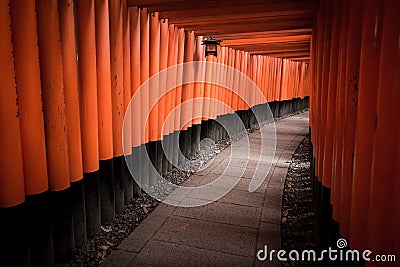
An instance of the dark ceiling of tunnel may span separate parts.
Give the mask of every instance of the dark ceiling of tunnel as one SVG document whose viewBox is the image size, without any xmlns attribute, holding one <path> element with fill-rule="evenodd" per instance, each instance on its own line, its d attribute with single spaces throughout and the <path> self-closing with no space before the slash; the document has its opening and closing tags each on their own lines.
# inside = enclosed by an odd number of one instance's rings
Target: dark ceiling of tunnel
<svg viewBox="0 0 400 267">
<path fill-rule="evenodd" d="M 127 0 L 127 5 L 147 8 L 149 12 L 159 12 L 159 17 L 166 19 L 177 27 L 182 27 L 186 30 L 194 30 L 197 35 L 208 36 L 212 35 L 217 39 L 223 40 L 222 45 L 256 54 L 287 58 L 292 60 L 309 61 L 310 55 L 310 45 L 313 22 L 317 9 L 317 1 L 313 0 L 202 0 Z"/>
</svg>

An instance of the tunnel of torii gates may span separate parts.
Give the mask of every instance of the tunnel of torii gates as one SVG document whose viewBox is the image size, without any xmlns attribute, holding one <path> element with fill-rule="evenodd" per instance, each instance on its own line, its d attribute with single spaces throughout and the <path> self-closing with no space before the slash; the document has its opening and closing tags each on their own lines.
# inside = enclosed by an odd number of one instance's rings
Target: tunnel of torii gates
<svg viewBox="0 0 400 267">
<path fill-rule="evenodd" d="M 184 156 L 189 157 L 198 150 L 200 139 L 206 137 L 216 140 L 226 137 L 226 132 L 215 120 L 221 117 L 231 129 L 239 129 L 235 123 L 230 123 L 233 110 L 248 128 L 256 123 L 254 112 L 266 121 L 265 108 L 270 107 L 275 118 L 309 107 L 312 148 L 312 162 L 317 241 L 319 248 L 336 242 L 337 236 L 346 237 L 352 249 L 369 249 L 375 253 L 400 254 L 400 122 L 400 28 L 398 16 L 400 9 L 398 1 L 360 0 L 344 1 L 208 1 L 50 0 L 4 1 L 0 2 L 0 211 L 1 259 L 14 265 L 50 265 L 68 259 L 72 251 L 100 231 L 100 225 L 111 221 L 141 190 L 130 176 L 123 156 L 122 129 L 125 112 L 132 97 L 146 80 L 163 69 L 182 63 L 196 61 L 204 61 L 208 75 L 239 86 L 238 93 L 208 82 L 181 84 L 166 93 L 152 110 L 145 130 L 135 127 L 136 114 L 132 114 L 130 137 L 124 144 L 128 157 L 137 157 L 138 148 L 145 146 L 157 171 L 164 174 L 180 163 L 181 159 L 167 160 L 160 147 L 160 140 L 179 134 L 179 146 Z M 205 56 L 201 41 L 212 34 L 223 41 L 218 48 L 218 56 Z M 215 62 L 227 65 L 247 75 L 255 84 L 250 86 L 226 72 L 221 73 Z M 207 100 L 179 110 L 180 104 L 195 98 L 211 98 L 222 102 L 232 109 L 219 108 Z M 149 95 L 143 94 L 135 113 L 148 108 Z M 168 125 L 164 125 L 167 115 L 175 109 L 174 117 Z M 185 70 L 175 76 L 167 79 L 185 79 Z M 256 97 L 252 92 L 258 87 L 264 97 Z M 161 82 L 149 91 L 157 95 Z M 190 118 L 194 110 L 200 111 L 201 117 Z M 145 183 L 152 183 L 151 177 L 142 177 Z M 244 94 L 250 101 L 242 100 Z"/>
</svg>

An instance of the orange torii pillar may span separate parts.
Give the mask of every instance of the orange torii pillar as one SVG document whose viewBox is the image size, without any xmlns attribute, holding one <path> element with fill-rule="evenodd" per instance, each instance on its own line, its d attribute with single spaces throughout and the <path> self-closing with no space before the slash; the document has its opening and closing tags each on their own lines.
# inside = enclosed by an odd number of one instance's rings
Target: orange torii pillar
<svg viewBox="0 0 400 267">
<path fill-rule="evenodd" d="M 44 112 L 47 156 L 47 161 L 49 180 L 49 189 L 52 191 L 61 191 L 56 194 L 53 194 L 50 203 L 50 208 L 54 248 L 54 256 L 56 261 L 67 259 L 72 253 L 74 246 L 73 228 L 69 190 L 65 190 L 70 186 L 70 178 L 66 117 L 64 93 L 63 72 L 61 48 L 58 1 L 36 1 L 37 20 L 38 26 L 39 56 L 42 86 L 43 108 Z"/>
<path fill-rule="evenodd" d="M 321 181 L 321 177 L 318 172 L 318 164 L 317 160 L 319 157 L 319 137 L 321 129 L 319 128 L 320 118 L 317 114 L 320 114 L 320 96 L 322 64 L 323 37 L 324 19 L 324 1 L 321 1 L 320 6 L 320 12 L 319 12 L 313 29 L 315 33 L 313 36 L 316 41 L 313 47 L 312 54 L 314 58 L 315 65 L 313 66 L 314 76 L 314 82 L 313 90 L 311 95 L 312 99 L 311 103 L 312 105 L 312 113 L 309 114 L 312 116 L 311 131 L 312 159 L 312 164 L 311 171 L 312 169 L 313 195 L 313 202 L 317 204 L 314 205 L 315 218 L 316 242 L 318 241 L 320 229 L 320 224 L 318 221 L 321 204 L 321 190 L 322 186 Z"/>
<path fill-rule="evenodd" d="M 320 118 L 321 118 L 319 126 L 320 132 L 318 143 L 319 152 L 317 156 L 317 175 L 322 181 L 322 187 L 320 195 L 322 204 L 318 209 L 320 213 L 318 215 L 321 228 L 320 234 L 317 239 L 317 245 L 322 247 L 327 245 L 328 239 L 328 234 L 331 228 L 330 225 L 331 220 L 330 192 L 329 190 L 331 181 L 323 176 L 324 164 L 323 158 L 324 156 L 324 149 L 326 130 L 327 103 L 330 62 L 330 53 L 332 29 L 333 11 L 333 3 L 326 1 L 324 13 L 326 21 L 324 25 L 324 38 L 322 43 L 323 47 L 322 70 L 322 77 L 320 91 L 321 89 L 321 98 L 319 114 Z"/>
<path fill-rule="evenodd" d="M 326 181 L 326 185 L 329 189 L 335 181 L 334 179 L 339 179 L 339 177 L 332 177 L 333 167 L 333 150 L 335 114 L 336 106 L 336 93 L 337 89 L 338 69 L 338 56 L 339 40 L 340 20 L 334 18 L 332 24 L 332 29 L 331 38 L 332 40 L 329 53 L 330 53 L 330 62 L 328 82 L 326 88 L 323 88 L 328 91 L 327 93 L 327 97 L 326 116 L 324 120 L 326 124 L 325 136 L 324 149 L 324 154 L 322 159 L 324 164 L 322 176 Z M 333 17 L 335 18 L 340 16 L 340 1 L 335 1 L 333 9 Z M 332 199 L 332 193 L 331 196 L 330 203 L 333 204 Z"/>
<path fill-rule="evenodd" d="M 176 86 L 171 92 L 171 114 L 168 116 L 171 116 L 170 123 L 171 123 L 170 128 L 171 133 L 173 134 L 172 139 L 172 151 L 173 156 L 172 161 L 172 165 L 178 167 L 178 158 L 179 140 L 179 136 L 176 130 L 175 126 L 177 121 L 177 117 L 178 109 L 176 108 L 177 104 L 177 92 L 178 88 Z M 178 64 L 178 55 L 179 41 L 178 43 L 179 35 L 179 29 L 173 25 L 170 25 L 169 28 L 170 37 L 169 42 L 169 46 L 171 53 L 173 49 L 172 60 L 170 63 L 171 56 L 169 59 L 168 65 L 174 66 Z M 178 78 L 178 72 L 179 68 L 176 66 L 176 71 L 171 73 L 172 78 L 168 76 L 168 79 L 171 79 L 176 82 Z M 170 45 L 172 41 L 172 46 Z"/>
<path fill-rule="evenodd" d="M 166 170 L 168 171 L 172 170 L 173 166 L 173 151 L 174 149 L 173 144 L 174 140 L 173 129 L 173 119 L 171 119 L 170 115 L 175 102 L 175 95 L 173 95 L 175 91 L 173 88 L 169 88 L 168 84 L 171 84 L 175 81 L 176 77 L 171 70 L 170 67 L 174 65 L 175 58 L 175 30 L 174 25 L 170 24 L 166 20 L 161 27 L 161 43 L 165 45 L 163 49 L 167 49 L 166 53 L 167 57 L 167 62 L 166 62 L 168 70 L 165 76 L 165 100 L 166 104 L 165 105 L 163 129 L 164 141 L 164 150 L 168 156 L 168 160 L 166 160 L 165 166 L 163 162 L 163 170 L 166 166 Z M 167 28 L 168 33 L 164 33 L 164 28 Z M 160 69 L 165 64 L 160 62 Z M 167 38 L 167 43 L 166 45 L 164 38 Z M 169 121 L 166 119 L 169 118 Z"/>
<path fill-rule="evenodd" d="M 219 64 L 218 67 L 218 76 L 217 80 L 218 86 L 217 85 L 218 91 L 218 108 L 217 110 L 219 125 L 218 124 L 219 132 L 218 139 L 223 139 L 225 135 L 226 131 L 221 123 L 226 119 L 225 112 L 226 114 L 225 109 L 223 104 L 225 103 L 226 89 L 222 86 L 224 83 L 225 77 L 226 77 L 224 73 L 225 69 L 224 65 L 225 57 L 225 52 L 222 47 L 218 47 L 218 56 L 217 60 Z"/>
<path fill-rule="evenodd" d="M 122 130 L 124 115 L 124 103 L 123 72 L 123 28 L 122 1 L 118 0 L 110 0 L 109 4 L 110 34 L 111 82 L 112 123 L 113 137 L 113 166 L 115 186 L 114 185 L 115 197 L 115 213 L 121 211 L 124 207 L 124 179 L 124 162 L 122 142 Z"/>
<path fill-rule="evenodd" d="M 193 94 L 194 86 L 193 82 L 194 76 L 194 68 L 192 63 L 194 59 L 195 40 L 194 31 L 185 31 L 185 37 L 184 62 L 190 64 L 184 66 L 184 73 L 183 80 L 184 84 L 182 88 L 182 103 L 186 101 L 191 101 L 193 98 Z M 192 145 L 192 118 L 193 102 L 189 105 L 185 104 L 184 108 L 182 109 L 181 124 L 183 128 L 184 132 L 184 145 L 183 149 L 184 151 L 184 155 L 189 158 L 190 156 L 195 154 L 195 151 L 191 151 Z"/>
<path fill-rule="evenodd" d="M 12 34 L 14 46 L 15 74 L 16 85 L 18 86 L 18 97 L 19 119 L 21 131 L 22 157 L 23 155 L 25 191 L 26 195 L 31 195 L 41 193 L 48 189 L 48 182 L 46 156 L 46 151 L 43 114 L 42 107 L 39 59 L 38 61 L 39 53 L 37 45 L 38 38 L 36 28 L 36 18 L 35 5 L 34 1 L 21 2 L 15 1 L 11 1 Z"/>
<path fill-rule="evenodd" d="M 227 120 L 229 116 L 229 109 L 228 105 L 229 99 L 229 90 L 228 85 L 229 79 L 228 75 L 229 75 L 229 49 L 228 47 L 222 47 L 223 60 L 222 64 L 224 64 L 224 72 L 222 73 L 223 77 L 222 76 L 222 81 L 226 88 L 223 91 L 223 96 L 222 100 L 225 105 L 223 112 L 225 119 L 225 123 L 228 127 L 227 123 L 228 124 Z M 225 133 L 225 139 L 227 136 L 227 132 L 223 132 Z"/>
<path fill-rule="evenodd" d="M 74 7 L 70 0 L 59 1 L 61 44 L 62 54 L 63 74 L 64 90 L 66 106 L 66 115 L 69 159 L 70 175 L 71 182 L 80 181 L 83 177 L 82 154 L 81 141 L 80 118 L 79 102 L 78 81 L 76 50 L 75 22 L 74 17 Z"/>
<path fill-rule="evenodd" d="M 127 117 L 126 118 L 125 122 L 125 135 L 123 135 L 123 150 L 125 157 L 123 163 L 123 169 L 124 201 L 125 205 L 129 204 L 133 198 L 134 190 L 134 185 L 132 176 L 128 167 L 127 163 L 131 163 L 132 159 L 132 120 L 131 113 L 127 114 L 127 109 L 131 99 L 131 72 L 130 68 L 131 64 L 130 62 L 131 58 L 130 53 L 130 14 L 128 8 L 126 4 L 126 0 L 122 0 L 123 34 L 123 99 L 124 97 L 123 104 L 124 110 L 123 114 L 123 118 Z"/>
<path fill-rule="evenodd" d="M 347 41 L 348 35 L 347 31 L 348 27 L 349 9 L 347 1 L 342 1 L 341 14 L 340 38 L 339 43 L 338 72 L 338 79 L 336 96 L 336 107 L 335 122 L 335 126 L 333 150 L 333 160 L 332 181 L 331 202 L 333 206 L 333 214 L 332 216 L 335 221 L 340 222 L 340 201 L 341 189 L 342 167 L 343 136 L 344 122 L 344 105 L 345 97 L 346 73 L 345 69 L 347 57 Z"/>
<path fill-rule="evenodd" d="M 113 166 L 112 162 L 113 154 L 113 143 L 112 120 L 111 89 L 110 54 L 109 12 L 109 4 L 108 0 L 95 0 L 95 7 L 96 31 L 96 60 L 97 82 L 98 117 L 99 158 L 99 173 L 101 209 L 101 223 L 110 223 L 115 215 L 115 204 L 114 187 Z"/>
<path fill-rule="evenodd" d="M 171 169 L 170 162 L 167 160 L 166 153 L 170 149 L 169 147 L 170 141 L 168 133 L 168 126 L 165 122 L 167 114 L 169 111 L 171 105 L 170 100 L 170 96 L 166 93 L 168 81 L 167 73 L 169 50 L 169 28 L 167 19 L 162 19 L 162 22 L 160 24 L 160 54 L 159 67 L 160 75 L 159 84 L 160 94 L 162 105 L 163 110 L 159 107 L 158 125 L 159 135 L 163 143 L 160 147 L 162 156 L 162 168 L 161 172 L 164 174 L 168 172 Z"/>
<path fill-rule="evenodd" d="M 147 123 L 149 126 L 149 143 L 147 144 L 148 148 L 149 157 L 154 168 L 150 168 L 150 184 L 154 184 L 156 173 L 152 172 L 153 169 L 161 173 L 162 167 L 162 162 L 160 142 L 158 142 L 161 138 L 158 126 L 159 100 L 159 77 L 156 75 L 159 71 L 160 45 L 160 22 L 158 16 L 158 12 L 150 13 L 150 23 L 149 54 L 149 77 L 151 77 L 149 84 L 149 105 L 154 103 L 154 106 L 150 106 L 151 111 Z M 160 110 L 164 110 L 162 106 Z"/>
<path fill-rule="evenodd" d="M 348 33 L 348 45 L 346 71 L 347 81 L 345 85 L 344 116 L 344 123 L 345 125 L 343 135 L 345 137 L 343 141 L 342 168 L 341 183 L 341 209 L 340 234 L 349 239 L 350 233 L 351 200 L 353 172 L 353 161 L 355 141 L 355 135 L 357 115 L 359 76 L 360 55 L 361 35 L 361 14 L 358 15 L 358 21 L 351 20 L 357 18 L 357 14 L 352 12 L 348 29 L 353 31 Z"/>
<path fill-rule="evenodd" d="M 90 237 L 100 231 L 100 211 L 98 177 L 99 162 L 98 121 L 97 88 L 96 65 L 96 49 L 94 0 L 89 1 L 80 1 L 76 2 L 77 33 L 79 60 L 79 76 L 80 96 L 82 153 L 85 189 L 85 206 L 87 225 L 87 235 Z"/>
<path fill-rule="evenodd" d="M 141 113 L 140 117 L 141 121 L 140 125 L 144 125 L 144 129 L 140 129 L 141 145 L 140 151 L 141 163 L 140 173 L 142 184 L 149 185 L 149 168 L 147 158 L 148 157 L 146 148 L 146 144 L 149 139 L 149 125 L 144 117 L 148 114 L 142 114 L 144 110 L 147 111 L 149 107 L 149 94 L 145 92 L 140 92 L 141 106 Z M 140 83 L 143 84 L 149 77 L 149 15 L 147 12 L 147 8 L 142 8 L 144 9 L 140 9 Z"/>
<path fill-rule="evenodd" d="M 168 24 L 168 36 L 169 34 L 168 43 L 168 52 L 167 67 L 170 68 L 176 65 L 177 59 L 177 49 L 176 36 L 177 30 L 173 24 Z M 167 92 L 167 97 L 169 97 L 168 104 L 165 112 L 166 118 L 169 116 L 175 117 L 171 113 L 175 106 L 175 88 L 166 88 L 171 90 Z M 174 120 L 175 119 L 171 118 L 168 124 L 164 126 L 167 128 L 166 133 L 170 134 L 174 132 Z M 167 80 L 168 78 L 169 83 L 173 84 L 176 80 L 176 73 L 172 72 L 173 71 L 168 71 Z"/>
<path fill-rule="evenodd" d="M 226 119 L 227 119 L 225 103 L 227 92 L 226 88 L 222 86 L 220 86 L 226 84 L 226 69 L 225 65 L 226 57 L 226 49 L 223 47 L 218 47 L 218 62 L 219 64 L 218 77 L 217 81 L 219 85 L 218 88 L 218 102 L 219 100 L 218 109 L 218 116 L 219 114 L 218 121 L 222 124 L 220 125 L 219 126 L 219 139 L 227 138 L 226 137 L 226 130 L 223 125 L 227 125 Z"/>
<path fill-rule="evenodd" d="M 210 120 L 209 122 L 210 116 L 210 107 L 211 87 L 211 83 L 213 67 L 211 62 L 212 62 L 211 56 L 207 56 L 205 60 L 206 60 L 205 78 L 204 89 L 203 110 L 202 112 L 203 116 L 203 120 L 206 121 L 205 126 L 203 131 L 204 133 L 204 137 L 210 137 L 209 135 L 211 124 Z"/>
<path fill-rule="evenodd" d="M 60 23 L 62 59 L 63 63 L 64 89 L 65 105 L 67 121 L 68 150 L 71 186 L 72 213 L 74 226 L 75 247 L 81 247 L 86 241 L 86 227 L 85 218 L 84 197 L 83 184 L 82 180 L 83 176 L 82 151 L 81 138 L 80 113 L 79 102 L 78 77 L 78 73 L 76 51 L 76 42 L 75 25 L 74 6 L 72 2 L 68 0 L 59 1 Z"/>
<path fill-rule="evenodd" d="M 21 244 L 24 244 L 23 240 L 28 238 L 31 245 L 29 251 L 33 254 L 52 254 L 51 243 L 51 227 L 49 219 L 48 207 L 48 203 L 41 193 L 48 189 L 48 181 L 46 151 L 43 115 L 41 93 L 40 70 L 38 57 L 39 53 L 37 43 L 38 41 L 36 23 L 35 1 L 30 1 L 22 2 L 16 1 L 12 1 L 10 6 L 11 10 L 13 47 L 14 48 L 15 72 L 15 80 L 18 91 L 18 112 L 20 125 L 22 150 L 24 173 L 25 195 L 32 195 L 28 201 L 29 209 L 26 209 L 26 220 L 30 222 L 23 226 L 27 234 L 24 239 L 21 238 Z M 33 263 L 37 265 L 49 263 L 53 260 L 49 257 L 40 262 L 33 260 Z M 11 230 L 7 227 L 7 231 Z"/>
<path fill-rule="evenodd" d="M 66 106 L 66 116 L 69 160 L 71 189 L 71 197 L 74 232 L 75 247 L 82 247 L 86 241 L 86 229 L 84 201 L 83 172 L 81 135 L 80 120 L 79 93 L 78 80 L 76 39 L 75 26 L 74 6 L 69 0 L 59 1 L 60 22 L 61 42 L 63 69 L 64 90 Z"/>
<path fill-rule="evenodd" d="M 367 232 L 368 228 L 366 221 L 369 217 L 369 207 L 371 175 L 373 158 L 373 141 L 376 123 L 375 119 L 370 119 L 376 117 L 378 79 L 377 70 L 380 66 L 381 40 L 382 35 L 376 35 L 375 30 L 381 31 L 382 19 L 382 15 L 380 11 L 380 1 L 364 1 L 358 0 L 350 5 L 349 10 L 358 9 L 357 13 L 352 12 L 352 16 L 349 17 L 349 23 L 348 32 L 353 35 L 348 35 L 348 54 L 361 48 L 360 55 L 359 84 L 357 122 L 355 134 L 354 165 L 353 179 L 352 184 L 353 188 L 351 197 L 350 240 L 350 246 L 355 249 L 361 249 L 366 247 L 368 238 Z M 378 21 L 367 19 L 372 16 L 378 18 Z M 357 31 L 362 33 L 354 35 Z"/>
<path fill-rule="evenodd" d="M 140 13 L 138 7 L 129 7 L 130 19 L 130 53 L 131 61 L 130 59 L 131 83 L 131 97 L 134 97 L 140 99 L 140 93 L 139 89 L 141 84 L 140 67 L 141 67 L 140 58 L 140 46 L 141 42 L 140 35 Z M 131 114 L 132 152 L 132 166 L 135 176 L 136 174 L 135 180 L 137 184 L 134 188 L 134 192 L 137 196 L 141 193 L 140 182 L 140 150 L 142 130 L 135 126 L 140 124 L 140 112 L 141 108 L 140 105 L 132 105 L 130 108 Z"/>
<path fill-rule="evenodd" d="M 177 69 L 177 83 L 180 85 L 183 79 L 183 71 L 184 55 L 185 37 L 185 33 L 183 28 L 179 28 L 181 29 L 178 29 L 177 40 L 178 49 L 177 50 L 177 64 L 181 66 Z M 180 137 L 181 133 L 180 132 L 182 128 L 181 121 L 180 122 L 181 114 L 182 84 L 181 86 L 177 86 L 176 90 L 175 103 L 176 110 L 175 117 L 175 131 L 177 134 L 179 139 L 178 140 L 177 149 L 181 150 L 180 146 L 180 142 L 181 138 Z M 178 157 L 178 163 L 179 165 L 183 163 L 184 159 L 183 157 Z M 183 151 L 180 151 L 182 152 L 178 155 L 182 155 Z"/>
<path fill-rule="evenodd" d="M 8 1 L 0 1 L 0 35 L 2 39 L 0 43 L 0 106 L 0 144 L 2 151 L 0 155 L 0 208 L 0 213 L 2 220 L 0 221 L 2 241 L 0 247 L 2 250 L 2 255 L 14 255 L 2 259 L 2 263 L 6 265 L 12 266 L 16 264 L 26 265 L 29 261 L 29 252 L 28 243 L 22 241 L 26 238 L 22 234 L 18 234 L 25 225 L 25 216 L 19 211 L 12 208 L 4 209 L 5 208 L 15 206 L 25 201 L 24 177 L 20 127 L 17 97 L 17 91 L 14 77 L 15 77 L 11 26 L 10 10 Z M 15 248 L 20 248 L 17 252 Z"/>
<path fill-rule="evenodd" d="M 380 9 L 378 20 L 381 21 L 382 29 L 378 34 L 381 38 L 377 100 L 375 133 L 373 139 L 374 144 L 373 149 L 373 158 L 371 170 L 371 178 L 370 187 L 367 240 L 368 248 L 375 254 L 395 254 L 397 260 L 400 255 L 400 247 L 396 247 L 395 233 L 398 232 L 397 218 L 396 217 L 399 205 L 400 174 L 397 172 L 396 168 L 399 163 L 400 129 L 400 125 L 398 119 L 400 116 L 400 106 L 398 102 L 400 98 L 400 55 L 399 51 L 400 29 L 397 25 L 398 21 L 398 11 L 400 8 L 400 3 L 396 1 L 380 2 L 375 6 L 374 10 Z M 393 262 L 389 266 L 398 266 L 398 263 Z M 372 261 L 367 264 L 367 266 L 375 266 Z"/>
<path fill-rule="evenodd" d="M 228 80 L 228 72 L 229 74 L 228 67 L 229 58 L 228 53 L 228 48 L 226 47 L 222 47 L 221 51 L 222 51 L 223 60 L 222 64 L 224 65 L 223 69 L 222 78 L 222 83 L 226 86 L 227 86 Z M 223 111 L 225 122 L 227 118 L 229 110 L 228 106 L 228 102 L 229 88 L 224 88 L 223 92 L 223 96 L 222 100 L 225 105 L 224 106 Z M 225 130 L 224 132 L 224 138 L 228 137 L 226 136 L 227 132 Z M 227 122 L 224 123 L 227 124 Z"/>
<path fill-rule="evenodd" d="M 192 134 L 192 147 L 195 151 L 200 149 L 201 133 L 201 128 L 202 106 L 202 98 L 204 91 L 204 83 L 200 82 L 195 82 L 194 87 L 193 98 L 195 102 L 194 103 L 192 112 L 193 116 L 192 115 L 193 120 L 192 121 L 193 125 Z M 196 44 L 194 58 L 198 65 L 195 66 L 195 80 L 200 80 L 203 76 L 204 73 L 201 65 L 204 59 L 204 54 L 203 47 L 201 44 L 203 37 L 198 35 L 196 38 Z"/>
</svg>

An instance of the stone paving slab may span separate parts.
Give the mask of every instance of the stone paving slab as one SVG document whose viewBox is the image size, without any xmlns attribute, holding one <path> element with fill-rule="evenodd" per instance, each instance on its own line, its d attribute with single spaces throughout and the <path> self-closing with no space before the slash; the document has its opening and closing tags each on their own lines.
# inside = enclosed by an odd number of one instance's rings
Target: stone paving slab
<svg viewBox="0 0 400 267">
<path fill-rule="evenodd" d="M 158 232 L 155 235 L 153 239 L 173 243 L 180 244 L 222 252 L 249 257 L 253 257 L 255 254 L 255 248 L 254 243 L 256 242 L 258 229 L 221 223 L 217 223 L 205 220 L 201 220 L 181 217 L 177 216 L 170 216 L 167 220 L 160 228 Z"/>
<path fill-rule="evenodd" d="M 133 259 L 129 264 L 129 266 L 172 267 L 185 267 L 189 266 L 198 267 L 211 266 L 209 267 L 232 266 L 236 267 L 247 266 L 252 266 L 254 259 L 250 257 L 239 256 L 234 254 L 230 254 L 207 249 L 160 241 L 152 240 L 139 256 Z"/>
<path fill-rule="evenodd" d="M 308 111 L 291 117 L 284 118 L 276 122 L 276 129 L 277 137 L 275 157 L 260 157 L 260 147 L 262 140 L 266 142 L 273 142 L 267 139 L 262 139 L 260 132 L 249 133 L 250 149 L 243 148 L 245 143 L 243 139 L 233 144 L 234 148 L 228 148 L 222 151 L 215 157 L 214 162 L 203 171 L 195 173 L 185 181 L 184 186 L 194 187 L 208 184 L 219 178 L 221 173 L 227 170 L 224 182 L 218 185 L 214 185 L 207 190 L 216 191 L 225 190 L 231 181 L 238 179 L 234 189 L 218 200 L 209 204 L 193 208 L 184 208 L 160 204 L 120 245 L 106 260 L 101 266 L 246 266 L 281 266 L 276 258 L 262 262 L 256 259 L 257 252 L 267 246 L 268 250 L 279 249 L 281 245 L 280 234 L 282 195 L 285 179 L 292 155 L 300 142 L 308 132 Z M 197 203 L 208 197 L 191 189 L 185 196 L 171 194 L 170 199 L 176 198 L 176 203 Z M 255 192 L 249 193 L 248 189 L 251 179 L 258 164 L 265 170 L 265 180 Z M 229 158 L 233 149 L 238 153 L 233 158 Z M 244 174 L 241 168 L 248 163 Z"/>
<path fill-rule="evenodd" d="M 196 208 L 187 208 L 177 207 L 173 214 L 177 216 L 204 220 L 229 224 L 254 228 L 258 228 L 259 222 L 260 207 L 251 207 L 228 203 L 218 202 L 214 202 L 207 205 Z"/>
</svg>

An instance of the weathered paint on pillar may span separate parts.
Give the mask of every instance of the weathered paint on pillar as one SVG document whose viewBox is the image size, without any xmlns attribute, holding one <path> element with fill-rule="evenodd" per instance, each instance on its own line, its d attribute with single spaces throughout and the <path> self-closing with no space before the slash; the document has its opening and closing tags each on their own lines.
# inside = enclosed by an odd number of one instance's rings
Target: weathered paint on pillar
<svg viewBox="0 0 400 267">
<path fill-rule="evenodd" d="M 41 90 L 38 43 L 37 34 L 35 5 L 35 1 L 12 1 L 11 6 L 12 32 L 15 66 L 15 80 L 18 90 L 18 99 L 19 117 L 24 173 L 25 193 L 29 195 L 43 192 L 48 189 L 47 163 L 42 99 L 41 98 Z"/>
<path fill-rule="evenodd" d="M 98 130 L 98 116 L 97 93 L 96 58 L 95 16 L 95 9 L 93 0 L 87 1 L 76 1 L 76 7 L 78 50 L 79 77 L 81 122 L 83 171 L 87 173 L 97 171 L 99 167 Z"/>
<path fill-rule="evenodd" d="M 68 188 L 70 184 L 70 179 L 66 122 L 62 61 L 59 25 L 58 1 L 54 0 L 50 1 L 41 0 L 36 2 L 37 19 L 38 27 L 39 55 L 43 104 L 46 140 L 47 161 L 49 180 L 49 188 L 53 191 L 58 191 Z"/>
<path fill-rule="evenodd" d="M 21 203 L 25 200 L 24 179 L 21 141 L 19 117 L 18 112 L 17 91 L 14 77 L 15 77 L 13 52 L 11 32 L 11 21 L 8 1 L 0 1 L 0 36 L 2 36 L 2 40 L 0 43 L 0 60 L 3 64 L 0 64 L 0 96 L 0 128 L 3 129 L 0 133 L 0 146 L 2 149 L 0 156 L 0 207 L 10 207 Z"/>
</svg>

